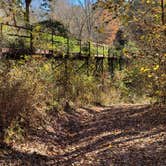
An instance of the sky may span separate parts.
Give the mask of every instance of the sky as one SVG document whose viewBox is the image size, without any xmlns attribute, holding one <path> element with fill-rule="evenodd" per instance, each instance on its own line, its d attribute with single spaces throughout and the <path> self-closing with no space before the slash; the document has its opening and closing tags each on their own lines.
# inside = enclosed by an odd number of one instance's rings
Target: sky
<svg viewBox="0 0 166 166">
<path fill-rule="evenodd" d="M 31 7 L 38 8 L 39 7 L 42 1 L 43 0 L 33 0 L 31 5 L 33 6 Z M 70 0 L 70 2 L 74 4 L 78 4 L 78 1 L 76 0 Z M 83 1 L 85 0 L 80 0 Z"/>
</svg>

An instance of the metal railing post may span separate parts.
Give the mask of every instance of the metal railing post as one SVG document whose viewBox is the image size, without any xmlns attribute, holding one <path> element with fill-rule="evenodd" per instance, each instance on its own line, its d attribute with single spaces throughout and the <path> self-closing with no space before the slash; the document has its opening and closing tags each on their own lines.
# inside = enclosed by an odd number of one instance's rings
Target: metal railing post
<svg viewBox="0 0 166 166">
<path fill-rule="evenodd" d="M 67 37 L 67 56 L 69 56 L 70 52 L 70 44 L 69 37 Z"/>
<path fill-rule="evenodd" d="M 54 37 L 53 39 L 54 35 L 53 30 L 52 28 L 52 40 L 51 38 L 52 46 L 52 55 L 54 51 Z"/>
<path fill-rule="evenodd" d="M 28 28 L 30 31 L 30 50 L 32 54 L 33 48 L 33 27 L 31 25 L 30 28 Z"/>
<path fill-rule="evenodd" d="M 105 56 L 105 51 L 104 53 L 105 49 L 103 44 L 103 56 Z"/>
<path fill-rule="evenodd" d="M 3 25 L 4 24 L 0 23 L 0 37 L 2 41 L 3 35 Z"/>
<path fill-rule="evenodd" d="M 98 45 L 98 41 L 97 44 L 97 58 L 99 54 L 99 51 L 98 48 L 99 50 Z"/>
<path fill-rule="evenodd" d="M 88 54 L 90 58 L 91 55 L 91 44 L 89 40 L 88 45 Z"/>
<path fill-rule="evenodd" d="M 3 34 L 3 24 L 1 22 L 0 27 L 0 59 L 2 56 L 2 48 Z"/>
<path fill-rule="evenodd" d="M 79 42 L 80 46 L 80 51 L 79 53 L 81 56 L 82 52 L 82 42 L 80 38 Z"/>
</svg>

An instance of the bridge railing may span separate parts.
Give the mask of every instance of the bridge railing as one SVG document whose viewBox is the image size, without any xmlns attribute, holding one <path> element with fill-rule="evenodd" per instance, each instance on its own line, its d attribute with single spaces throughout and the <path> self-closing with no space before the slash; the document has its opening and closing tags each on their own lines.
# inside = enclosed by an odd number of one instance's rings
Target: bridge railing
<svg viewBox="0 0 166 166">
<path fill-rule="evenodd" d="M 108 51 L 109 47 L 106 45 L 97 43 L 90 41 L 83 41 L 79 39 L 71 38 L 66 38 L 62 36 L 56 35 L 53 31 L 49 32 L 42 30 L 40 26 L 30 26 L 26 27 L 22 26 L 17 26 L 6 24 L 1 23 L 0 26 L 0 47 L 7 52 L 15 49 L 16 50 L 17 48 L 17 53 L 23 49 L 26 50 L 30 54 L 51 54 L 55 56 L 56 55 L 68 55 L 72 54 L 74 56 L 79 56 L 79 55 L 95 57 L 103 57 L 108 56 Z"/>
<path fill-rule="evenodd" d="M 0 29 L 1 45 L 1 47 L 10 47 L 8 46 L 12 47 L 12 46 L 16 48 L 20 48 L 21 46 L 30 47 L 31 29 L 20 26 L 15 26 L 6 24 L 2 24 L 1 22 L 0 27 L 1 31 Z M 23 43 L 20 43 L 21 42 Z"/>
</svg>

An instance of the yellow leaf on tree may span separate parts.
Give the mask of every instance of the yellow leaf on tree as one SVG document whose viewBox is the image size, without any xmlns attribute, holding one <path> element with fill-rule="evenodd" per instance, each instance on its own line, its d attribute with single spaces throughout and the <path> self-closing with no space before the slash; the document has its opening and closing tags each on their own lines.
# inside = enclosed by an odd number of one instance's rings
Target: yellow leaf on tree
<svg viewBox="0 0 166 166">
<path fill-rule="evenodd" d="M 141 67 L 140 71 L 143 72 L 144 71 L 144 67 Z"/>
<path fill-rule="evenodd" d="M 151 70 L 150 69 L 142 67 L 141 67 L 140 71 L 142 72 L 146 72 Z"/>
<path fill-rule="evenodd" d="M 157 65 L 152 69 L 157 70 L 159 69 L 159 65 Z"/>
<path fill-rule="evenodd" d="M 44 69 L 47 73 L 50 69 L 50 66 L 47 64 L 44 65 Z"/>
<path fill-rule="evenodd" d="M 150 74 L 149 73 L 148 78 L 151 78 L 153 76 Z"/>
</svg>

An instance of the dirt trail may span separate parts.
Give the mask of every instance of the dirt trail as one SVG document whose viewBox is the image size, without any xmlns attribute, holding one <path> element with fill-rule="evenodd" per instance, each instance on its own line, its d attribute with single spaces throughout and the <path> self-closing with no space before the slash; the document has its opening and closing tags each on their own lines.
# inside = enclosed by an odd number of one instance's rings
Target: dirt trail
<svg viewBox="0 0 166 166">
<path fill-rule="evenodd" d="M 29 136 L 28 140 L 24 143 L 9 147 L 3 150 L 1 147 L 0 160 L 0 165 L 42 166 L 108 166 L 166 166 L 166 108 L 159 109 L 153 108 L 147 105 L 120 105 L 122 106 L 99 107 L 85 108 L 81 108 L 65 114 L 65 120 L 53 118 L 52 124 L 45 129 L 34 129 Z"/>
</svg>

